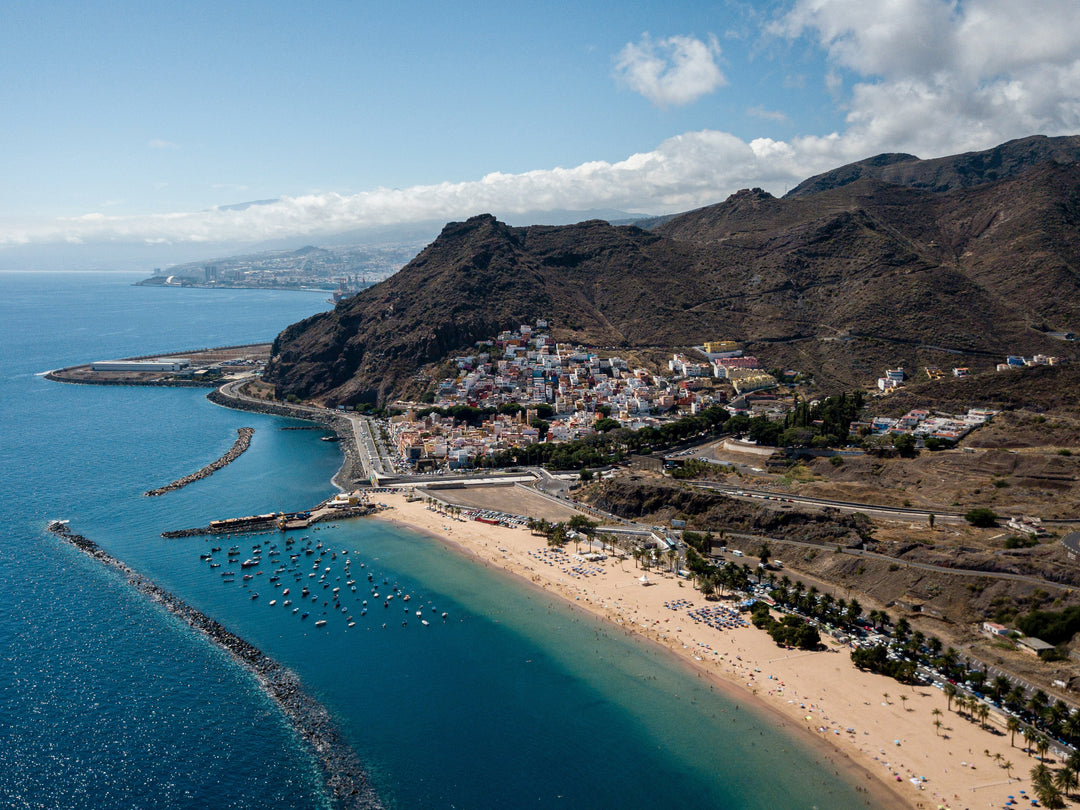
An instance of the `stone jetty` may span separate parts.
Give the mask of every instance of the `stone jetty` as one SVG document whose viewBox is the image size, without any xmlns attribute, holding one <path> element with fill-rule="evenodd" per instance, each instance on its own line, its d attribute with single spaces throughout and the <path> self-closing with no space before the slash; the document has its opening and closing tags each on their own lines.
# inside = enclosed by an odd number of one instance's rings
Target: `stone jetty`
<svg viewBox="0 0 1080 810">
<path fill-rule="evenodd" d="M 255 429 L 251 427 L 243 427 L 238 429 L 238 437 L 229 451 L 219 458 L 195 472 L 174 481 L 162 487 L 149 490 L 143 494 L 148 497 L 159 496 L 171 491 L 183 488 L 193 482 L 209 476 L 214 472 L 232 462 L 247 450 Z"/>
<path fill-rule="evenodd" d="M 162 531 L 161 537 L 170 539 L 210 535 L 234 535 L 265 532 L 274 529 L 285 530 L 306 528 L 316 523 L 341 519 L 367 516 L 379 510 L 378 506 L 366 502 L 351 506 L 332 507 L 329 500 L 323 502 L 310 511 L 299 513 L 273 513 L 213 521 L 208 526 L 174 530 Z"/>
<path fill-rule="evenodd" d="M 382 804 L 355 754 L 342 737 L 324 706 L 307 694 L 296 675 L 249 643 L 110 555 L 93 541 L 72 532 L 65 521 L 52 521 L 48 530 L 84 553 L 117 572 L 132 586 L 217 645 L 254 676 L 262 689 L 279 707 L 320 764 L 328 794 L 340 810 L 382 810 Z"/>
</svg>

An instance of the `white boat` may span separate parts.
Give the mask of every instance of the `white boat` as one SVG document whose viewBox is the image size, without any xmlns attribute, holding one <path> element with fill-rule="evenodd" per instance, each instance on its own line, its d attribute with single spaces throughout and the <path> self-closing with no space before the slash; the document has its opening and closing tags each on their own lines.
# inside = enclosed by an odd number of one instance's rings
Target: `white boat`
<svg viewBox="0 0 1080 810">
<path fill-rule="evenodd" d="M 315 624 L 316 627 L 321 627 L 326 625 L 326 620 L 317 620 Z"/>
</svg>

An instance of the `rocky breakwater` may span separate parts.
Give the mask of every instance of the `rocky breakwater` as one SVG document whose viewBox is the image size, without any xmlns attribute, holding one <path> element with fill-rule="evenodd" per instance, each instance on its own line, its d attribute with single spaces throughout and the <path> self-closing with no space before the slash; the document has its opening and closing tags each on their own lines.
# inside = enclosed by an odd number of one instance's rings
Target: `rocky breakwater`
<svg viewBox="0 0 1080 810">
<path fill-rule="evenodd" d="M 340 810 L 382 810 L 382 805 L 356 756 L 338 731 L 325 707 L 306 693 L 297 676 L 252 645 L 226 629 L 222 625 L 155 584 L 106 552 L 92 540 L 71 532 L 66 522 L 54 521 L 47 526 L 50 532 L 121 575 L 129 584 L 216 644 L 255 677 L 260 686 L 288 718 L 296 733 L 307 743 L 321 768 L 328 794 Z"/>
<path fill-rule="evenodd" d="M 229 451 L 216 460 L 197 471 L 174 481 L 162 487 L 149 490 L 143 494 L 148 497 L 159 496 L 171 491 L 182 488 L 193 482 L 209 476 L 214 472 L 232 462 L 247 450 L 254 432 L 254 428 L 248 427 L 238 428 L 238 437 Z"/>
</svg>

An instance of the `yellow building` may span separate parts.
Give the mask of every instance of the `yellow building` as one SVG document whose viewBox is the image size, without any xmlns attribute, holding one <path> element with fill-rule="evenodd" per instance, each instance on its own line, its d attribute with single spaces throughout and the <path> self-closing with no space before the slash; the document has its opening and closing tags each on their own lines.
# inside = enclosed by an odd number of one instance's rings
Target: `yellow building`
<svg viewBox="0 0 1080 810">
<path fill-rule="evenodd" d="M 706 341 L 704 344 L 705 351 L 709 354 L 727 352 L 736 350 L 739 346 L 736 342 L 728 340 L 722 341 Z"/>
</svg>

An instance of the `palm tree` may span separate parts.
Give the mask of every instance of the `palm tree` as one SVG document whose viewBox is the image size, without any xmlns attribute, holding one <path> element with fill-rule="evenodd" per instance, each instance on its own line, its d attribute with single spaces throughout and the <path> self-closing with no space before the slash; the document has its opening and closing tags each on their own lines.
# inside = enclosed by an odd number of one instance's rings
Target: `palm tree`
<svg viewBox="0 0 1080 810">
<path fill-rule="evenodd" d="M 955 685 L 950 683 L 946 683 L 943 690 L 947 700 L 947 710 L 951 710 L 951 705 L 953 700 L 956 696 L 958 691 Z"/>
<path fill-rule="evenodd" d="M 1010 715 L 1007 721 L 1006 727 L 1010 734 L 1010 747 L 1013 747 L 1013 744 L 1016 732 L 1020 729 L 1020 722 L 1018 718 L 1012 715 Z"/>
<path fill-rule="evenodd" d="M 981 728 L 986 728 L 986 721 L 990 713 L 990 709 L 987 704 L 980 702 L 977 709 Z"/>
<path fill-rule="evenodd" d="M 1022 707 L 1024 703 L 1024 689 L 1018 685 L 1014 685 L 1012 689 L 1010 689 L 1005 698 L 1005 703 L 1012 708 L 1015 709 Z"/>
<path fill-rule="evenodd" d="M 1045 762 L 1045 756 L 1049 748 L 1049 739 L 1043 735 L 1039 735 L 1036 741 L 1036 749 L 1040 760 Z"/>
<path fill-rule="evenodd" d="M 1014 764 L 1009 760 L 1004 760 L 1001 765 L 1002 768 L 1006 770 L 1007 777 L 1011 782 L 1011 776 L 1010 771 Z"/>
<path fill-rule="evenodd" d="M 1076 770 L 1074 770 L 1067 765 L 1056 771 L 1054 777 L 1054 783 L 1056 787 L 1062 791 L 1065 795 L 1069 795 L 1078 785 L 1079 781 Z"/>
<path fill-rule="evenodd" d="M 1010 688 L 1010 682 L 1007 677 L 1000 675 L 995 677 L 992 683 L 992 691 L 995 698 L 1000 703 Z"/>
<path fill-rule="evenodd" d="M 942 642 L 935 636 L 929 636 L 926 642 L 926 645 L 932 657 L 937 657 L 940 653 L 942 649 Z"/>
<path fill-rule="evenodd" d="M 968 698 L 967 694 L 958 694 L 956 701 L 956 713 L 960 715 L 968 711 Z"/>
<path fill-rule="evenodd" d="M 940 719 L 936 719 L 932 722 L 936 730 L 936 735 L 940 734 L 940 730 L 943 724 Z"/>
<path fill-rule="evenodd" d="M 1073 750 L 1068 756 L 1066 760 L 1066 765 L 1071 768 L 1075 772 L 1080 773 L 1080 751 Z"/>
<path fill-rule="evenodd" d="M 1049 699 L 1046 693 L 1039 688 L 1031 697 L 1028 702 L 1028 708 L 1033 714 L 1040 715 L 1048 703 Z"/>
<path fill-rule="evenodd" d="M 1051 780 L 1051 775 L 1050 770 L 1044 763 L 1040 762 L 1030 770 L 1030 775 L 1031 781 L 1036 788 L 1041 785 L 1049 784 Z"/>
<path fill-rule="evenodd" d="M 888 705 L 890 696 L 886 691 L 883 695 L 884 700 Z"/>
<path fill-rule="evenodd" d="M 1024 726 L 1022 733 L 1023 738 L 1024 736 L 1026 750 L 1030 758 L 1033 749 L 1033 745 L 1038 735 L 1036 731 L 1031 726 Z"/>
<path fill-rule="evenodd" d="M 862 608 L 859 602 L 853 598 L 848 604 L 846 615 L 848 622 L 853 624 L 857 622 L 860 617 L 862 612 Z"/>
<path fill-rule="evenodd" d="M 899 696 L 905 711 L 906 711 L 906 703 L 908 699 L 908 697 L 906 694 L 902 694 Z"/>
</svg>

